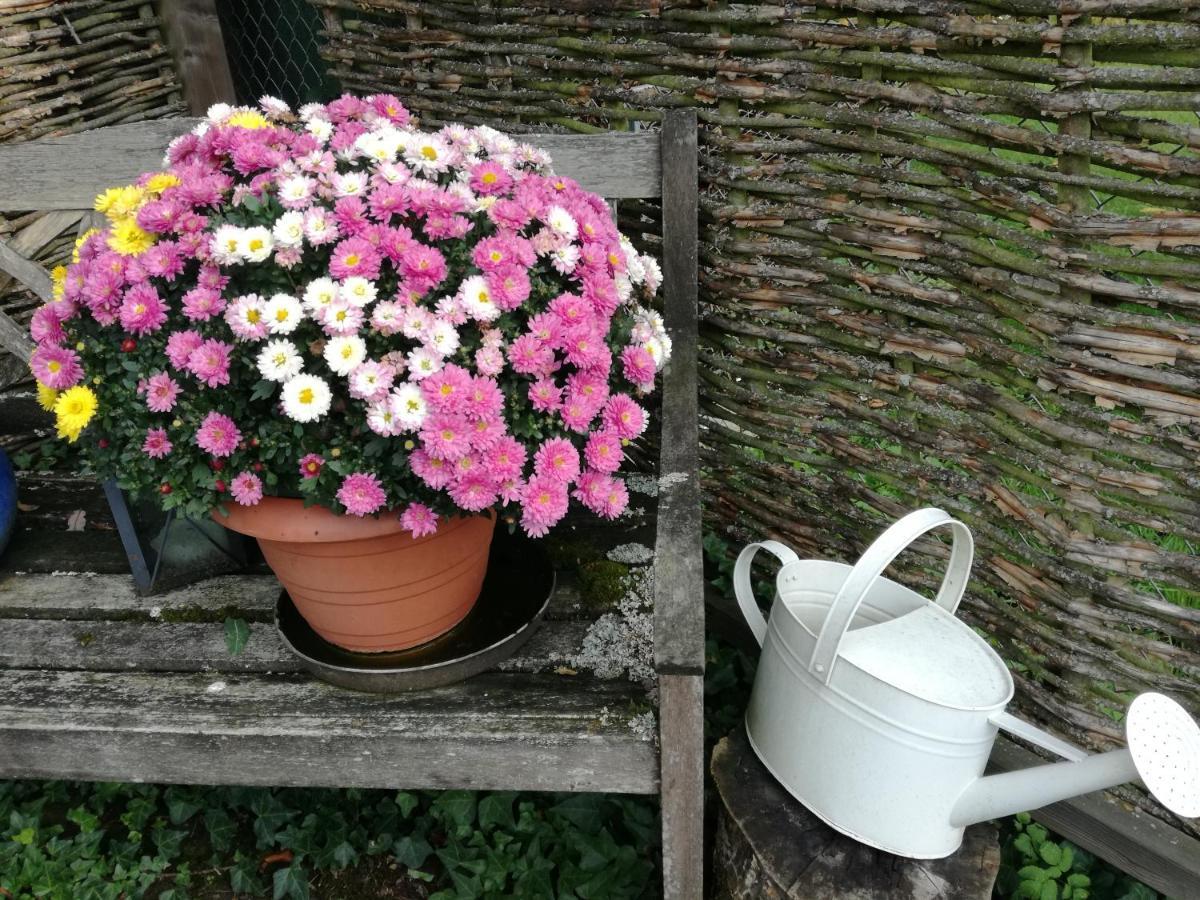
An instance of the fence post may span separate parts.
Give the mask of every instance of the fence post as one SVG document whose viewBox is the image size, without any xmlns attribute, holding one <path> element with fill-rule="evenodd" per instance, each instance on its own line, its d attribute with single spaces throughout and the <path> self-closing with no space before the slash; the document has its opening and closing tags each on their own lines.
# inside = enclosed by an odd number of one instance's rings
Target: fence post
<svg viewBox="0 0 1200 900">
<path fill-rule="evenodd" d="M 159 0 L 159 9 L 165 25 L 168 41 L 183 88 L 184 98 L 192 115 L 203 115 L 212 104 L 221 102 L 232 103 L 236 101 L 234 86 L 214 0 Z"/>
</svg>

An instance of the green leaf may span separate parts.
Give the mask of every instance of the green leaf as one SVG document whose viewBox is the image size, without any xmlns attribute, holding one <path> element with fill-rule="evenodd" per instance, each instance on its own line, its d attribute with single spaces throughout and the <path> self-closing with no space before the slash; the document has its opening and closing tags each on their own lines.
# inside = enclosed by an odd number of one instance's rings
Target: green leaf
<svg viewBox="0 0 1200 900">
<path fill-rule="evenodd" d="M 1067 843 L 1060 846 L 1061 852 L 1061 857 L 1058 865 L 1065 873 L 1072 869 L 1075 857 L 1073 847 Z"/>
<path fill-rule="evenodd" d="M 224 623 L 226 647 L 231 656 L 237 656 L 245 649 L 250 633 L 249 625 L 242 618 L 226 618 Z"/>
<path fill-rule="evenodd" d="M 255 401 L 265 399 L 270 397 L 274 394 L 277 385 L 274 381 L 263 379 L 255 383 L 251 392 L 250 399 Z"/>
<path fill-rule="evenodd" d="M 1036 866 L 1025 866 L 1018 871 L 1018 877 L 1023 881 L 1030 881 L 1040 885 L 1046 878 L 1047 874 L 1046 870 Z"/>
<path fill-rule="evenodd" d="M 551 808 L 551 812 L 560 816 L 582 831 L 593 834 L 602 828 L 602 817 L 600 809 L 601 798 L 593 795 L 578 794 L 570 797 Z"/>
<path fill-rule="evenodd" d="M 1058 887 L 1056 883 L 1052 881 L 1048 881 L 1042 885 L 1040 896 L 1039 900 L 1059 900 L 1058 891 Z"/>
<path fill-rule="evenodd" d="M 210 843 L 217 852 L 227 851 L 232 845 L 236 830 L 236 825 L 224 808 L 214 807 L 205 811 L 204 820 Z"/>
<path fill-rule="evenodd" d="M 419 801 L 417 797 L 410 793 L 401 791 L 396 794 L 395 803 L 399 807 L 402 818 L 408 818 L 413 811 L 418 805 Z"/>
<path fill-rule="evenodd" d="M 358 851 L 347 841 L 344 840 L 336 846 L 332 852 L 332 856 L 338 867 L 345 868 L 353 864 L 358 857 Z"/>
<path fill-rule="evenodd" d="M 13 840 L 20 844 L 27 846 L 31 845 L 35 839 L 36 833 L 35 829 L 31 827 L 26 827 L 12 837 Z"/>
<path fill-rule="evenodd" d="M 1039 846 L 1039 854 L 1046 863 L 1052 866 L 1059 866 L 1062 859 L 1062 849 L 1055 843 L 1048 841 Z"/>
<path fill-rule="evenodd" d="M 396 841 L 393 852 L 397 860 L 410 869 L 417 869 L 421 867 L 433 852 L 432 847 L 422 838 L 409 836 L 405 836 Z"/>
<path fill-rule="evenodd" d="M 1091 881 L 1089 877 L 1082 873 L 1072 873 L 1066 878 L 1069 885 L 1076 887 L 1088 887 L 1091 885 Z"/>
<path fill-rule="evenodd" d="M 469 791 L 454 790 L 443 792 L 433 803 L 431 809 L 435 814 L 440 814 L 446 822 L 457 827 L 470 827 L 475 823 L 477 806 L 475 793 Z"/>
<path fill-rule="evenodd" d="M 479 801 L 478 810 L 478 819 L 480 828 L 487 830 L 496 827 L 509 830 L 515 828 L 515 821 L 513 815 L 513 805 L 516 794 L 511 792 L 488 794 Z"/>
<path fill-rule="evenodd" d="M 262 882 L 258 875 L 257 868 L 253 860 L 244 858 L 240 858 L 230 871 L 230 886 L 232 891 L 237 894 L 246 894 L 255 896 L 262 892 L 263 888 Z"/>
<path fill-rule="evenodd" d="M 309 900 L 309 884 L 300 867 L 296 863 L 275 871 L 273 878 L 273 900 L 283 900 L 288 897 L 294 900 Z"/>
<path fill-rule="evenodd" d="M 167 805 L 168 813 L 171 823 L 175 825 L 181 825 L 187 821 L 200 810 L 200 805 L 182 797 L 175 796 L 168 798 Z"/>
</svg>

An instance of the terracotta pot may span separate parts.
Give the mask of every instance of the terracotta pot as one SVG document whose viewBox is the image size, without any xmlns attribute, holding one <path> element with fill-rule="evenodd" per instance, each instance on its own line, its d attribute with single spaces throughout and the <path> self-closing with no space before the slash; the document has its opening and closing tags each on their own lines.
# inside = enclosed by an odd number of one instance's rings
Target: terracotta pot
<svg viewBox="0 0 1200 900">
<path fill-rule="evenodd" d="M 449 631 L 466 617 L 478 599 L 486 569 L 495 523 L 494 514 L 443 519 L 436 534 L 417 539 L 402 528 L 394 515 L 361 518 L 336 515 L 326 507 L 304 507 L 302 500 L 268 497 L 252 508 L 226 504 L 227 517 L 214 512 L 214 518 L 224 526 L 257 539 L 267 561 L 303 617 L 321 637 L 341 647 L 360 652 L 395 651 L 425 643 Z"/>
</svg>

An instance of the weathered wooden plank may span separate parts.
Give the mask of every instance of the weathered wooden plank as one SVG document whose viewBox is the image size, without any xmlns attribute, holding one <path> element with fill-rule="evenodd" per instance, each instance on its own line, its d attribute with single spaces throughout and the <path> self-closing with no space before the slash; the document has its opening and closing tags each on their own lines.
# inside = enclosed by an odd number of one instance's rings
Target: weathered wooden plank
<svg viewBox="0 0 1200 900">
<path fill-rule="evenodd" d="M 96 194 L 109 187 L 132 182 L 141 173 L 161 168 L 164 151 L 171 139 L 194 126 L 196 119 L 159 119 L 109 127 L 71 135 L 0 146 L 0 212 L 33 209 L 90 209 Z M 520 139 L 547 150 L 553 157 L 555 171 L 610 199 L 658 197 L 662 190 L 659 138 L 653 133 L 616 133 L 601 135 L 521 135 Z"/>
<path fill-rule="evenodd" d="M 92 530 L 77 532 L 24 528 L 19 513 L 17 527 L 9 546 L 0 559 L 0 578 L 5 573 L 36 573 L 45 574 L 84 569 L 89 572 L 128 577 L 129 563 L 117 533 Z"/>
<path fill-rule="evenodd" d="M 191 112 L 200 116 L 212 105 L 219 102 L 235 103 L 236 97 L 215 0 L 160 0 L 159 5 L 176 70 L 182 82 L 184 97 Z"/>
<path fill-rule="evenodd" d="M 698 675 L 662 675 L 659 680 L 660 692 L 659 722 L 660 728 L 664 900 L 690 900 L 704 896 L 704 746 L 703 723 L 703 677 Z"/>
<path fill-rule="evenodd" d="M 394 697 L 349 692 L 300 676 L 44 672 L 8 670 L 0 679 L 0 777 L 307 786 L 449 788 L 598 791 L 652 793 L 658 790 L 658 755 L 652 737 L 631 726 L 627 710 L 645 702 L 645 693 L 630 682 L 544 676 L 485 674 L 453 686 Z"/>
<path fill-rule="evenodd" d="M 226 646 L 223 621 L 219 615 L 207 622 L 127 621 L 32 619 L 7 619 L 3 626 L 4 641 L 0 641 L 0 669 L 172 672 L 301 672 L 298 661 L 281 641 L 272 622 L 251 623 L 249 639 L 242 653 L 231 657 Z M 552 672 L 578 653 L 590 623 L 582 620 L 547 620 L 515 657 L 502 664 L 501 671 L 528 673 Z M 169 610 L 164 618 L 174 618 Z"/>
<path fill-rule="evenodd" d="M 77 211 L 52 211 L 42 216 L 13 236 L 8 242 L 9 249 L 27 259 L 34 260 L 39 252 L 64 231 L 79 221 L 81 214 Z M 11 282 L 11 276 L 0 274 L 0 292 L 4 291 Z"/>
<path fill-rule="evenodd" d="M 15 322 L 4 312 L 0 310 L 0 350 L 6 351 L 23 361 L 27 361 L 34 350 L 34 345 L 24 329 Z M 3 266 L 3 259 L 0 258 L 0 266 Z M 0 257 L 4 254 L 0 253 Z"/>
<path fill-rule="evenodd" d="M 262 618 L 271 616 L 280 588 L 277 580 L 272 575 L 236 575 L 213 578 L 157 596 L 143 597 L 137 594 L 131 577 L 126 575 L 58 574 L 15 574 L 0 572 L 0 618 L 111 619 L 146 617 L 154 610 L 170 613 L 215 613 L 236 610 L 250 617 Z"/>
<path fill-rule="evenodd" d="M 22 505 L 19 515 L 20 526 L 51 531 L 67 531 L 68 518 L 77 511 L 83 511 L 87 528 L 113 529 L 114 525 L 110 508 L 99 485 L 91 480 L 71 475 L 43 473 L 23 473 L 19 479 L 19 499 Z"/>
<path fill-rule="evenodd" d="M 43 267 L 12 248 L 7 241 L 0 240 L 0 269 L 31 290 L 43 300 L 49 300 L 52 295 L 52 282 L 49 274 Z M 16 352 L 20 348 L 9 347 L 6 343 L 11 352 Z M 32 344 L 26 335 L 25 340 L 32 348 Z"/>
<path fill-rule="evenodd" d="M 673 341 L 673 355 L 665 373 L 663 389 L 656 573 L 655 639 L 657 668 L 660 673 L 697 674 L 704 670 L 704 591 L 698 453 L 697 334 L 697 252 L 698 202 L 696 118 L 694 112 L 672 112 L 665 117 L 662 138 L 663 170 L 663 267 L 667 325 Z"/>
<path fill-rule="evenodd" d="M 1182 898 L 1200 896 L 1200 841 L 1152 817 L 1126 806 L 1110 794 L 1098 792 L 1077 797 L 1031 811 L 1032 817 L 1090 852 L 1168 896 Z M 990 759 L 989 772 L 1009 771 L 1044 764 L 1046 760 L 1002 737 L 994 745 Z"/>
</svg>

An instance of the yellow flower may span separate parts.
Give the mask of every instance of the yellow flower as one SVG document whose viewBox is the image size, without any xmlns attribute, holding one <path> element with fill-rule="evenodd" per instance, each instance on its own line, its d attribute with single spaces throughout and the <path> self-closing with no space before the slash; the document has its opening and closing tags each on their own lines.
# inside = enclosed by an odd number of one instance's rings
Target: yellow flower
<svg viewBox="0 0 1200 900">
<path fill-rule="evenodd" d="M 171 187 L 179 185 L 181 182 L 177 175 L 166 172 L 161 172 L 152 176 L 148 179 L 145 187 L 148 192 L 155 194 L 159 194 Z"/>
<path fill-rule="evenodd" d="M 89 228 L 76 239 L 72 256 L 72 262 L 77 264 L 80 260 L 80 248 L 90 237 L 99 232 L 98 228 Z"/>
<path fill-rule="evenodd" d="M 54 411 L 57 417 L 56 426 L 59 437 L 72 442 L 77 440 L 81 431 L 85 428 L 95 413 L 98 404 L 96 396 L 90 388 L 83 386 L 76 386 L 63 391 L 54 404 Z"/>
<path fill-rule="evenodd" d="M 64 290 L 67 273 L 66 267 L 62 265 L 58 265 L 53 268 L 51 275 L 54 299 L 57 300 L 61 298 Z"/>
<path fill-rule="evenodd" d="M 260 113 L 256 111 L 247 109 L 238 111 L 229 116 L 222 124 L 225 125 L 253 129 L 260 129 L 270 127 L 269 121 Z"/>
<path fill-rule="evenodd" d="M 146 192 L 143 188 L 133 185 L 115 189 L 115 196 L 104 211 L 108 218 L 115 224 L 125 219 L 133 217 L 146 199 Z"/>
<path fill-rule="evenodd" d="M 120 195 L 122 188 L 110 188 L 95 197 L 93 208 L 97 211 L 103 213 L 107 213 L 117 201 Z"/>
<path fill-rule="evenodd" d="M 128 256 L 138 255 L 153 246 L 156 240 L 154 235 L 141 229 L 133 219 L 125 219 L 114 225 L 108 239 L 108 246 L 117 253 Z"/>
<path fill-rule="evenodd" d="M 49 412 L 54 411 L 55 404 L 60 392 L 39 382 L 38 382 L 37 385 L 37 399 L 40 406 L 45 410 Z"/>
</svg>

